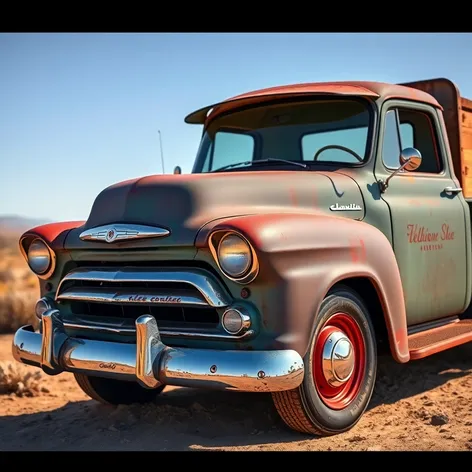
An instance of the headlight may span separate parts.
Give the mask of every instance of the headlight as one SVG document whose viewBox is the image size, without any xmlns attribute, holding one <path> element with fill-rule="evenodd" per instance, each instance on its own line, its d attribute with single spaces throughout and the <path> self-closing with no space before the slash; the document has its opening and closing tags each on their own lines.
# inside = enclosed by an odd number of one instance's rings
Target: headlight
<svg viewBox="0 0 472 472">
<path fill-rule="evenodd" d="M 35 239 L 29 247 L 27 255 L 29 265 L 32 271 L 39 275 L 41 275 L 47 272 L 51 265 L 51 254 L 48 247 L 44 242 L 39 239 Z"/>
<path fill-rule="evenodd" d="M 251 267 L 252 259 L 251 249 L 246 241 L 238 235 L 231 233 L 229 233 L 222 238 L 219 244 L 217 253 L 218 257 L 218 261 L 222 270 L 230 277 L 237 278 L 244 276 L 248 272 Z"/>
</svg>

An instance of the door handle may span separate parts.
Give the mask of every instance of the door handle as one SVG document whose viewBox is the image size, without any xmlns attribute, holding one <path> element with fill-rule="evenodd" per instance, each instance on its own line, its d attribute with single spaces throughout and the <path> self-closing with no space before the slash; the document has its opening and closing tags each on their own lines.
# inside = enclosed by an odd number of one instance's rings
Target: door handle
<svg viewBox="0 0 472 472">
<path fill-rule="evenodd" d="M 446 187 L 444 190 L 444 192 L 448 195 L 458 194 L 458 193 L 462 192 L 462 188 L 460 187 Z"/>
</svg>

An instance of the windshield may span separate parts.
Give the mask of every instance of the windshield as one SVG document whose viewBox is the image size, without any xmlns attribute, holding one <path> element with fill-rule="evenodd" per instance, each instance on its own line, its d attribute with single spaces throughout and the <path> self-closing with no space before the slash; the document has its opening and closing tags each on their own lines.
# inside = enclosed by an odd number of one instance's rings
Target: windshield
<svg viewBox="0 0 472 472">
<path fill-rule="evenodd" d="M 204 133 L 192 173 L 206 173 L 228 167 L 235 170 L 244 167 L 250 166 L 251 170 L 259 170 L 288 164 L 279 161 L 278 165 L 274 166 L 278 159 L 299 162 L 306 164 L 333 163 L 349 165 L 363 163 L 367 157 L 370 123 L 370 110 L 363 101 L 351 99 L 319 99 L 285 103 L 267 104 L 238 111 L 216 118 Z M 303 170 L 303 166 L 289 166 L 291 170 Z M 251 162 L 258 160 L 263 165 L 251 166 Z"/>
</svg>

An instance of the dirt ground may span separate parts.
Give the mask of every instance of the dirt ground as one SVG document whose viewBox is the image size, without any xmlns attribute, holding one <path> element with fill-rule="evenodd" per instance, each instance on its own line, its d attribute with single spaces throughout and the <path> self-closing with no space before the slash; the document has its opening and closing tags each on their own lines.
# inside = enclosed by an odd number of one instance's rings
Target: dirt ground
<svg viewBox="0 0 472 472">
<path fill-rule="evenodd" d="M 402 367 L 388 358 L 381 358 L 376 389 L 369 409 L 355 428 L 347 433 L 329 438 L 315 438 L 289 431 L 277 417 L 269 395 L 210 391 L 168 387 L 154 403 L 144 406 L 117 407 L 105 406 L 89 399 L 76 385 L 72 375 L 67 373 L 54 377 L 44 376 L 43 385 L 47 391 L 34 398 L 0 395 L 0 450 L 280 450 L 472 450 L 472 343 Z M 10 349 L 12 336 L 3 334 L 0 338 L 0 361 L 13 361 Z"/>
</svg>

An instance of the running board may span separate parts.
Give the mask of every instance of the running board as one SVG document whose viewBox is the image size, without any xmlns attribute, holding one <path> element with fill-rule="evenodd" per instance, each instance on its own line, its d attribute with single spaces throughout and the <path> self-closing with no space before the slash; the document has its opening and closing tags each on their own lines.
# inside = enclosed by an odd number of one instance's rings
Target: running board
<svg viewBox="0 0 472 472">
<path fill-rule="evenodd" d="M 440 326 L 431 328 L 427 330 L 408 335 L 409 352 L 411 360 L 421 359 L 446 350 L 466 343 L 472 341 L 472 319 L 459 320 Z"/>
</svg>

